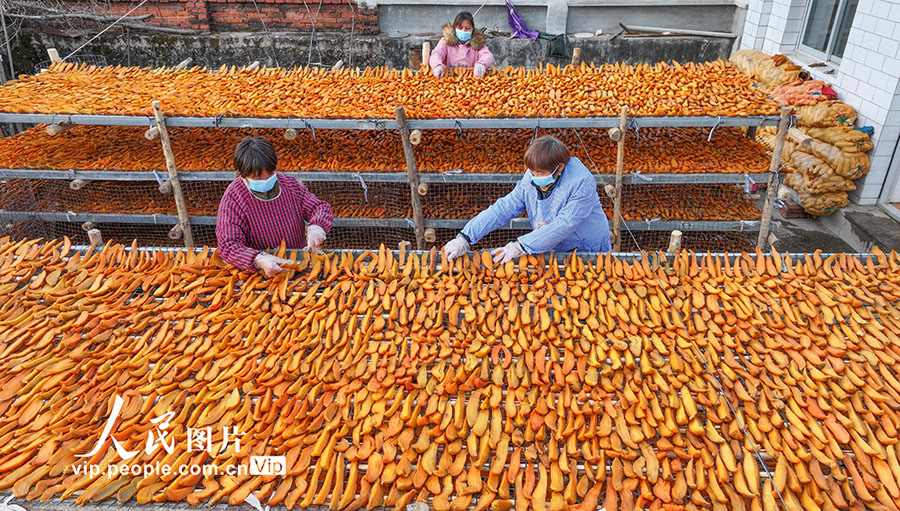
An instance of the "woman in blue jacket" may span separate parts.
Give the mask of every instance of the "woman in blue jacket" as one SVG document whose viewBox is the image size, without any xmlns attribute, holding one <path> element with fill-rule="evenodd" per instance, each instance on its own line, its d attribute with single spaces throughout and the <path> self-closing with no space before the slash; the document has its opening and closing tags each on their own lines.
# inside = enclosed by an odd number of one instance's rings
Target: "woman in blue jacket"
<svg viewBox="0 0 900 511">
<path fill-rule="evenodd" d="M 523 254 L 538 254 L 548 252 L 566 252 L 576 250 L 590 252 L 611 251 L 609 226 L 598 196 L 595 178 L 579 159 L 571 156 L 564 143 L 551 136 L 542 136 L 534 141 L 525 153 L 526 172 L 513 191 L 500 199 L 467 223 L 459 235 L 445 245 L 444 251 L 448 259 L 452 260 L 462 255 L 489 233 L 502 226 L 526 211 L 534 230 L 501 248 L 491 250 L 495 262 L 505 263 Z"/>
</svg>

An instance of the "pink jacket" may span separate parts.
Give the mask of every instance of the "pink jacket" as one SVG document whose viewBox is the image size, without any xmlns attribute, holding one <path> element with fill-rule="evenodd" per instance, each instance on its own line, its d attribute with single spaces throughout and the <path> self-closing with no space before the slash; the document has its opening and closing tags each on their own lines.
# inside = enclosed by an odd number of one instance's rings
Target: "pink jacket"
<svg viewBox="0 0 900 511">
<path fill-rule="evenodd" d="M 429 65 L 433 69 L 440 65 L 446 68 L 472 68 L 477 63 L 481 63 L 486 69 L 492 67 L 494 63 L 493 55 L 484 43 L 485 39 L 483 34 L 476 30 L 468 44 L 460 43 L 456 37 L 455 32 L 452 26 L 448 25 L 443 28 L 443 36 L 432 52 L 429 61 Z"/>
</svg>

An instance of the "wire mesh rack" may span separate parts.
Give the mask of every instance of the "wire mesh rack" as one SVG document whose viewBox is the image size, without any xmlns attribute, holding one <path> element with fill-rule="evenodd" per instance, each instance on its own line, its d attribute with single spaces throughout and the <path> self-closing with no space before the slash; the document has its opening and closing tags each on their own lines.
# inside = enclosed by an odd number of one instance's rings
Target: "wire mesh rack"
<svg viewBox="0 0 900 511">
<path fill-rule="evenodd" d="M 213 227 L 218 203 L 234 175 L 230 170 L 231 148 L 245 136 L 265 136 L 276 146 L 280 170 L 291 172 L 315 194 L 332 205 L 336 220 L 329 244 L 348 248 L 377 246 L 369 238 L 384 238 L 390 246 L 416 237 L 400 133 L 393 129 L 333 129 L 317 131 L 308 123 L 289 137 L 281 129 L 173 127 L 169 129 L 190 222 Z M 131 234 L 137 236 L 138 224 L 169 225 L 179 222 L 173 198 L 160 192 L 168 178 L 158 141 L 144 138 L 144 126 L 75 126 L 52 137 L 40 126 L 0 144 L 0 178 L 6 195 L 0 202 L 0 219 L 16 220 L 117 222 L 130 224 Z M 753 231 L 761 213 L 735 184 L 752 182 L 750 175 L 765 170 L 765 149 L 745 132 L 757 119 L 718 119 L 711 125 L 696 117 L 697 126 L 683 126 L 678 119 L 643 119 L 632 121 L 625 137 L 630 150 L 623 194 L 622 216 L 628 229 L 636 232 L 678 229 L 694 231 Z M 492 126 L 508 124 L 518 130 L 456 125 L 454 129 L 426 129 L 414 151 L 420 181 L 425 183 L 421 199 L 424 219 L 434 243 L 447 233 L 456 233 L 466 221 L 512 189 L 522 173 L 521 155 L 536 135 L 551 134 L 559 138 L 597 174 L 599 196 L 609 217 L 614 209 L 602 186 L 613 181 L 617 148 L 603 128 L 576 128 L 583 119 L 563 119 L 521 130 L 515 119 L 491 119 Z M 520 217 L 507 226 L 506 231 L 531 229 L 528 220 Z M 442 128 L 446 119 L 415 120 L 425 127 Z M 72 190 L 66 180 L 88 181 L 88 188 Z M 191 122 L 172 122 L 188 126 L 203 125 Z"/>
<path fill-rule="evenodd" d="M 330 171 L 349 179 L 356 173 L 405 171 L 400 135 L 395 131 L 358 131 L 340 130 L 302 131 L 292 140 L 286 140 L 282 130 L 254 129 L 170 128 L 172 147 L 180 171 L 225 171 L 232 169 L 231 150 L 242 138 L 262 135 L 272 142 L 279 156 L 279 171 Z M 444 174 L 434 181 L 454 180 L 461 174 L 520 174 L 524 169 L 522 155 L 536 134 L 555 136 L 567 144 L 573 154 L 599 174 L 615 173 L 616 146 L 602 129 L 559 129 L 533 130 L 431 130 L 423 132 L 421 143 L 415 147 L 417 169 L 422 174 Z M 0 143 L 0 168 L 147 171 L 163 171 L 166 165 L 158 142 L 144 138 L 144 128 L 116 126 L 75 126 L 55 136 L 48 135 L 41 125 Z M 768 164 L 764 146 L 745 136 L 743 128 L 718 128 L 710 138 L 708 130 L 701 128 L 648 128 L 628 131 L 626 144 L 630 149 L 626 169 L 628 173 L 682 176 L 700 174 L 742 175 L 764 172 Z"/>
</svg>

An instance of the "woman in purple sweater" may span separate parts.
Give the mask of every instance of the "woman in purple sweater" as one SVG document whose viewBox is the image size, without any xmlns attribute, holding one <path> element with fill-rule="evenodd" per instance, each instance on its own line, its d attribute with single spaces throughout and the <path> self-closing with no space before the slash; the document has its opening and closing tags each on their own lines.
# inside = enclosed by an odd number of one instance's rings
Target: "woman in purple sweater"
<svg viewBox="0 0 900 511">
<path fill-rule="evenodd" d="M 262 137 L 248 137 L 236 145 L 233 160 L 238 177 L 227 187 L 218 209 L 216 232 L 221 259 L 236 267 L 246 270 L 260 270 L 271 276 L 284 270 L 280 265 L 288 261 L 261 251 L 279 246 L 283 240 L 288 248 L 318 251 L 333 223 L 333 214 L 330 204 L 319 199 L 293 177 L 275 172 L 277 164 L 277 154 L 269 141 Z"/>
</svg>

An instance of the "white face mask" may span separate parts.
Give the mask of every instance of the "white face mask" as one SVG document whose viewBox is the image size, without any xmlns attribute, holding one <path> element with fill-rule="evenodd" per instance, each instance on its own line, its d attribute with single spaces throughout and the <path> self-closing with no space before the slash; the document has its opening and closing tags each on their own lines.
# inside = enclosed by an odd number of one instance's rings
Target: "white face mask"
<svg viewBox="0 0 900 511">
<path fill-rule="evenodd" d="M 545 187 L 550 185 L 556 180 L 557 174 L 560 169 L 559 165 L 555 170 L 546 176 L 536 177 L 532 172 L 532 182 L 536 185 L 540 187 Z"/>
<path fill-rule="evenodd" d="M 273 173 L 273 175 L 268 178 L 263 180 L 247 179 L 245 181 L 248 188 L 252 191 L 259 193 L 266 193 L 270 191 L 274 186 L 277 180 L 277 174 Z"/>
</svg>

